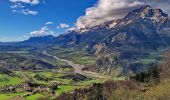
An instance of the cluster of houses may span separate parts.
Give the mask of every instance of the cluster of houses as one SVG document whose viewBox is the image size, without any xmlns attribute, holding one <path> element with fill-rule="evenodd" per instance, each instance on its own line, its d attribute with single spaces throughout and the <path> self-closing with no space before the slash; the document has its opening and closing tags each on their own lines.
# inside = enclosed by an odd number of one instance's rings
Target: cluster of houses
<svg viewBox="0 0 170 100">
<path fill-rule="evenodd" d="M 0 92 L 3 93 L 10 92 L 14 92 L 16 90 L 16 86 L 1 86 L 0 88 Z"/>
<path fill-rule="evenodd" d="M 1 86 L 0 89 L 0 93 L 5 93 L 16 92 L 20 92 L 24 91 L 28 92 L 37 93 L 49 92 L 52 94 L 50 95 L 55 95 L 55 92 L 58 87 L 57 83 L 54 83 L 49 86 L 44 85 L 42 84 L 38 84 L 30 82 L 26 81 L 28 82 L 23 82 L 22 84 L 11 86 L 12 85 L 5 86 Z"/>
</svg>

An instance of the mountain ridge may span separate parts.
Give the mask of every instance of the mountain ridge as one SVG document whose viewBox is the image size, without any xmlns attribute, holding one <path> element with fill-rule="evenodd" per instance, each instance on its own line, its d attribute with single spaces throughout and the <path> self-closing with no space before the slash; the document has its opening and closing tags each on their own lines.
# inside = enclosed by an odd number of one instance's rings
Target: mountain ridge
<svg viewBox="0 0 170 100">
<path fill-rule="evenodd" d="M 168 39 L 163 38 L 165 37 L 170 38 L 170 37 L 166 37 L 168 35 L 166 33 L 164 37 L 159 33 L 170 25 L 168 25 L 169 19 L 168 14 L 166 14 L 160 9 L 154 9 L 147 5 L 145 5 L 138 9 L 134 10 L 122 19 L 115 20 L 96 26 L 85 29 L 81 29 L 78 31 L 73 31 L 65 35 L 58 37 L 58 40 L 62 39 L 63 41 L 67 41 L 64 45 L 68 46 L 79 47 L 87 50 L 88 52 L 93 54 L 99 58 L 96 63 L 96 67 L 97 66 L 103 71 L 101 72 L 106 71 L 110 74 L 112 69 L 116 70 L 121 70 L 121 72 L 126 73 L 128 69 L 129 70 L 136 71 L 136 72 L 143 71 L 149 66 L 144 67 L 144 66 L 139 64 L 135 65 L 136 64 L 130 65 L 128 61 L 133 60 L 141 56 L 145 56 L 146 53 L 147 55 L 147 51 L 151 50 L 155 51 L 159 48 L 163 48 L 168 46 L 169 44 Z M 136 68 L 136 66 L 141 66 L 141 68 Z M 119 67 L 119 66 L 123 66 L 124 67 Z"/>
<path fill-rule="evenodd" d="M 168 33 L 170 33 L 170 30 L 166 30 L 170 28 L 170 22 L 168 14 L 164 13 L 161 9 L 155 8 L 151 8 L 150 6 L 146 5 L 138 9 L 136 9 L 131 12 L 130 12 L 122 19 L 115 20 L 111 21 L 95 26 L 91 27 L 87 27 L 83 29 L 75 30 L 67 32 L 67 34 L 63 34 L 51 39 L 52 38 L 46 40 L 46 37 L 43 37 L 42 40 L 37 42 L 40 43 L 54 43 L 66 48 L 69 47 L 78 48 L 78 49 L 87 51 L 90 54 L 92 54 L 98 58 L 96 62 L 96 66 L 98 67 L 100 72 L 106 72 L 111 74 L 112 70 L 120 71 L 120 74 L 125 73 L 131 72 L 137 73 L 141 71 L 147 70 L 149 65 L 144 65 L 140 63 L 131 63 L 133 62 L 137 59 L 144 56 L 150 55 L 149 51 L 153 52 L 154 51 L 158 50 L 160 48 L 164 48 L 169 46 L 170 44 L 170 38 Z M 32 39 L 37 41 L 39 37 L 35 38 L 30 38 L 30 40 Z M 29 41 L 25 42 L 29 44 Z"/>
</svg>

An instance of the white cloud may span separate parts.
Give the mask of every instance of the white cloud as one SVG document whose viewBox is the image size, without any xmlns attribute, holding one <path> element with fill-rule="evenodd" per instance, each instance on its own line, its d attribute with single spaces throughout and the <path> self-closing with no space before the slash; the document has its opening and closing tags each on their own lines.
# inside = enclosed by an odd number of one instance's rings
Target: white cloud
<svg viewBox="0 0 170 100">
<path fill-rule="evenodd" d="M 55 24 L 52 22 L 48 22 L 44 23 L 47 25 Z"/>
<path fill-rule="evenodd" d="M 16 4 L 11 6 L 12 9 L 19 8 L 24 8 L 25 6 L 20 3 L 16 3 Z"/>
<path fill-rule="evenodd" d="M 54 35 L 54 32 L 50 30 L 47 26 L 45 26 L 43 27 L 37 31 L 34 31 L 30 33 L 31 35 L 36 36 L 41 36 L 50 35 Z"/>
<path fill-rule="evenodd" d="M 81 18 L 78 18 L 76 25 L 78 28 L 82 28 L 86 26 L 96 25 L 107 21 L 111 21 L 111 20 L 120 18 L 124 17 L 127 13 L 136 8 L 138 8 L 142 5 L 145 4 L 136 0 L 99 0 L 95 6 L 91 7 L 86 9 L 86 13 L 85 15 L 80 17 Z"/>
<path fill-rule="evenodd" d="M 26 15 L 34 15 L 34 16 L 38 14 L 38 12 L 37 11 L 33 11 L 28 9 L 16 10 L 15 9 L 11 11 L 15 13 L 20 13 Z"/>
<path fill-rule="evenodd" d="M 99 0 L 94 6 L 86 9 L 85 14 L 85 15 L 78 18 L 76 24 L 77 28 L 84 28 L 86 26 L 92 26 L 97 25 L 104 22 L 111 21 L 111 20 L 123 18 L 128 13 L 131 11 L 140 7 L 143 5 L 150 5 L 150 6 L 163 9 L 165 12 L 170 13 L 170 9 L 169 4 L 170 4 L 170 0 Z"/>
<path fill-rule="evenodd" d="M 25 38 L 29 38 L 31 36 L 26 35 L 22 36 Z"/>
<path fill-rule="evenodd" d="M 12 12 L 19 13 L 26 15 L 37 15 L 38 13 L 38 11 L 28 9 L 29 5 L 28 7 L 28 3 L 30 6 L 34 6 L 40 3 L 41 1 L 42 3 L 46 1 L 42 0 L 8 0 L 13 3 L 11 3 L 12 5 L 11 6 Z"/>
<path fill-rule="evenodd" d="M 57 25 L 57 29 L 58 29 L 62 28 L 63 29 L 71 27 L 69 25 L 64 23 L 60 23 L 58 27 Z"/>
<path fill-rule="evenodd" d="M 23 9 L 21 13 L 22 13 L 26 15 L 37 15 L 39 13 L 36 11 L 32 11 L 28 9 L 24 10 Z"/>
<path fill-rule="evenodd" d="M 33 5 L 39 4 L 40 2 L 40 0 L 10 0 L 11 2 L 16 3 L 27 3 Z"/>
<path fill-rule="evenodd" d="M 68 31 L 73 31 L 78 29 L 75 27 L 71 27 L 66 30 Z"/>
</svg>

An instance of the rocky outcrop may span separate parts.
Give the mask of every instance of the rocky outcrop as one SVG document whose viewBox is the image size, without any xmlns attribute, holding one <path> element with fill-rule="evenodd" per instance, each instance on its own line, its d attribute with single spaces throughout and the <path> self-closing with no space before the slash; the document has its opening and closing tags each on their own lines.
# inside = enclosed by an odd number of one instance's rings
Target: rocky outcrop
<svg viewBox="0 0 170 100">
<path fill-rule="evenodd" d="M 118 55 L 112 54 L 105 54 L 101 56 L 99 56 L 101 57 L 97 60 L 96 65 L 98 68 L 100 73 L 105 73 L 109 74 L 113 73 L 114 72 L 112 71 L 117 69 L 119 65 L 118 64 L 118 58 L 119 60 Z M 116 72 L 120 75 L 121 72 Z"/>
<path fill-rule="evenodd" d="M 101 56 L 101 54 L 103 54 L 106 49 L 106 46 L 103 42 L 102 44 L 98 44 L 94 46 L 94 50 L 95 54 L 94 52 L 95 56 Z"/>
</svg>

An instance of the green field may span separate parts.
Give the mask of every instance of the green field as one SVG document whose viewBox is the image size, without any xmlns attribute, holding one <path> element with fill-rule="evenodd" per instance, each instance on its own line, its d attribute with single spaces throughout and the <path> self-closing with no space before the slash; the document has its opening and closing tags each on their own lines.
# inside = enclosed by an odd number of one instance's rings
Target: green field
<svg viewBox="0 0 170 100">
<path fill-rule="evenodd" d="M 56 90 L 57 96 L 61 95 L 62 93 L 66 93 L 71 91 L 75 89 L 81 88 L 81 86 L 77 86 L 65 85 L 60 85 L 58 88 L 60 89 Z"/>
<path fill-rule="evenodd" d="M 87 65 L 96 63 L 95 62 L 95 57 L 92 56 L 85 52 L 79 51 L 77 51 L 73 49 L 65 49 L 59 48 L 61 49 L 51 49 L 47 52 L 53 55 L 55 55 L 60 58 L 67 58 L 67 59 L 72 61 L 78 64 Z"/>
<path fill-rule="evenodd" d="M 23 79 L 15 76 L 11 76 L 4 74 L 0 74 L 0 86 L 12 85 L 16 85 L 21 83 L 25 80 Z"/>
<path fill-rule="evenodd" d="M 43 94 L 36 93 L 38 94 L 36 94 L 26 97 L 26 100 L 36 100 L 41 97 L 45 97 L 44 96 Z"/>
<path fill-rule="evenodd" d="M 0 94 L 0 100 L 7 100 L 12 98 L 15 97 L 21 96 L 25 94 L 26 93 L 8 93 L 6 94 Z M 33 100 L 33 99 L 32 98 L 32 100 Z"/>
<path fill-rule="evenodd" d="M 84 88 L 88 86 L 93 83 L 102 83 L 105 81 L 102 79 L 93 79 L 82 81 L 76 81 L 78 82 L 71 80 L 73 79 L 64 79 L 60 77 L 67 75 L 69 73 L 61 72 L 56 71 L 58 70 L 52 69 L 54 70 L 34 71 L 14 71 L 15 75 L 13 76 L 14 77 L 3 74 L 0 74 L 0 86 L 12 85 L 21 84 L 25 80 L 29 80 L 36 83 L 40 84 L 44 84 L 48 86 L 49 84 L 50 86 L 51 82 L 55 81 L 60 84 L 58 87 L 58 89 L 56 91 L 56 96 L 53 97 L 55 97 L 61 95 L 62 93 L 66 93 L 71 91 L 75 89 Z M 23 92 L 19 93 L 16 93 L 0 94 L 1 99 L 0 100 L 8 100 L 9 98 L 18 97 L 23 97 L 28 92 Z M 47 97 L 49 96 L 49 93 L 45 93 L 41 94 L 42 93 L 39 93 L 28 96 L 24 99 L 29 100 L 37 100 L 37 98 L 44 97 L 44 96 Z M 34 77 L 37 75 L 47 78 L 48 78 L 52 79 L 48 81 L 38 80 Z"/>
</svg>

